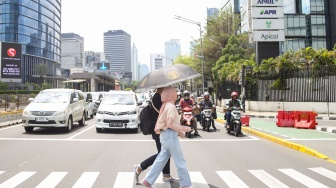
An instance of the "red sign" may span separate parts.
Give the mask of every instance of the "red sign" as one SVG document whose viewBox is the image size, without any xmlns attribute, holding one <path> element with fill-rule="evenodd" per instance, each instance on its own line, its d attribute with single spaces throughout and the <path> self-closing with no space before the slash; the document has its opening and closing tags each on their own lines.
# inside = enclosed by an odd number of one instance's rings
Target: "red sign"
<svg viewBox="0 0 336 188">
<path fill-rule="evenodd" d="M 8 56 L 10 57 L 14 57 L 16 54 L 16 50 L 13 48 L 9 48 L 7 51 Z"/>
</svg>

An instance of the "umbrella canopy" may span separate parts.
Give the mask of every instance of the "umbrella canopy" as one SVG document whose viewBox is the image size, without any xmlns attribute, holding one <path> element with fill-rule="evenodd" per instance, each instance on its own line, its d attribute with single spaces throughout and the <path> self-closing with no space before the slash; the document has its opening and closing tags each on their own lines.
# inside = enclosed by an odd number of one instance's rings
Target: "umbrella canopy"
<svg viewBox="0 0 336 188">
<path fill-rule="evenodd" d="M 197 77 L 201 76 L 201 74 L 197 72 L 190 67 L 186 65 L 182 64 L 175 64 L 177 65 L 172 65 L 160 68 L 152 71 L 145 76 L 144 77 L 140 82 L 136 90 L 138 92 L 146 90 L 151 89 L 159 88 L 168 86 L 178 82 L 180 82 Z"/>
</svg>

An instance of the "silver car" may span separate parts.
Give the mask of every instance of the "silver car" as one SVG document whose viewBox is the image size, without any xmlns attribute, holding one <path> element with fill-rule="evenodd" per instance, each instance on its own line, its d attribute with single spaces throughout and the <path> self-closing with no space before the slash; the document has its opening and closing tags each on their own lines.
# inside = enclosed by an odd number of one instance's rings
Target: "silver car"
<svg viewBox="0 0 336 188">
<path fill-rule="evenodd" d="M 30 99 L 31 103 L 24 109 L 22 117 L 23 126 L 27 132 L 32 132 L 35 127 L 64 127 L 67 131 L 71 131 L 73 122 L 78 122 L 81 127 L 85 125 L 86 114 L 85 107 L 86 103 L 82 91 L 74 89 L 47 89 L 40 92 L 34 99 Z"/>
</svg>

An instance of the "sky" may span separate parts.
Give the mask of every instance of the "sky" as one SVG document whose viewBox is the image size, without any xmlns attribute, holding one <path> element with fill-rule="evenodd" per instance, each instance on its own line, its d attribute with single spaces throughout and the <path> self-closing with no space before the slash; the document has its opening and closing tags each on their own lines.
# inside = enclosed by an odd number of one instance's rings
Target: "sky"
<svg viewBox="0 0 336 188">
<path fill-rule="evenodd" d="M 164 44 L 171 39 L 180 39 L 182 55 L 189 55 L 190 49 L 190 42 L 194 39 L 199 39 L 200 34 L 199 30 L 199 26 L 175 19 L 174 14 L 197 22 L 201 22 L 202 30 L 205 23 L 207 12 L 207 8 L 220 8 L 224 0 L 93 0 L 62 0 L 62 6 L 61 29 L 62 33 L 74 32 L 84 38 L 84 51 L 90 51 L 103 52 L 103 34 L 109 30 L 123 30 L 131 35 L 132 45 L 134 43 L 138 50 L 138 59 L 140 63 L 149 65 L 151 53 L 164 53 Z"/>
</svg>

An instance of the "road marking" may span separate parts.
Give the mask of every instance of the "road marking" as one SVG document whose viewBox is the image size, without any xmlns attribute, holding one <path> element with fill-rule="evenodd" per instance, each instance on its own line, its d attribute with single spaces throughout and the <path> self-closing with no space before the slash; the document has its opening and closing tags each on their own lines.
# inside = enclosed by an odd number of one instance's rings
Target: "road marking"
<svg viewBox="0 0 336 188">
<path fill-rule="evenodd" d="M 134 173 L 132 172 L 118 172 L 113 188 L 131 188 L 133 187 Z M 130 181 L 131 180 L 133 181 Z"/>
<path fill-rule="evenodd" d="M 201 172 L 189 172 L 190 177 L 192 182 L 192 187 L 203 188 L 210 188 L 206 181 Z"/>
<path fill-rule="evenodd" d="M 4 188 L 15 187 L 17 186 L 36 173 L 37 172 L 27 172 L 23 171 L 25 172 L 21 172 L 9 179 L 1 184 L 0 183 L 0 188 Z"/>
<path fill-rule="evenodd" d="M 281 182 L 277 179 L 272 176 L 263 170 L 248 170 L 248 171 L 265 184 L 269 187 L 276 188 L 289 188 L 289 187 Z"/>
<path fill-rule="evenodd" d="M 6 171 L 0 171 L 0 174 L 4 173 Z"/>
<path fill-rule="evenodd" d="M 76 142 L 154 142 L 154 140 L 143 140 L 137 139 L 139 140 L 134 139 L 130 139 L 126 140 L 127 139 L 52 139 L 32 138 L 0 138 L 0 140 L 15 141 L 60 141 L 65 142 L 63 141 Z M 180 139 L 180 142 L 229 142 L 234 141 L 241 142 L 248 141 L 252 141 L 261 140 L 258 138 L 250 136 L 252 138 L 248 139 L 204 139 L 200 140 L 190 139 Z"/>
<path fill-rule="evenodd" d="M 20 164 L 19 165 L 20 167 L 27 163 L 29 161 L 26 161 Z"/>
<path fill-rule="evenodd" d="M 308 187 L 321 188 L 328 188 L 328 187 L 322 184 L 303 174 L 292 169 L 278 169 L 278 170 L 292 178 L 297 181 L 303 184 Z"/>
<path fill-rule="evenodd" d="M 91 188 L 93 184 L 97 178 L 100 172 L 84 172 L 79 179 L 72 188 Z"/>
<path fill-rule="evenodd" d="M 216 171 L 216 172 L 224 181 L 229 187 L 235 187 L 244 188 L 248 188 L 248 186 L 237 176 L 231 171 Z"/>
<path fill-rule="evenodd" d="M 294 138 L 290 139 L 283 139 L 285 140 L 292 141 L 290 140 L 296 141 L 294 140 L 301 141 L 299 140 L 304 141 L 335 141 L 336 139 L 336 138 L 323 138 L 309 139 L 299 139 Z"/>
<path fill-rule="evenodd" d="M 52 172 L 49 176 L 42 181 L 36 188 L 41 188 L 52 187 L 56 187 L 59 182 L 64 178 L 67 173 L 68 172 Z"/>
<path fill-rule="evenodd" d="M 81 134 L 94 127 L 96 125 L 93 125 L 89 127 L 82 131 L 81 131 L 78 133 L 66 139 L 68 139 L 68 140 L 72 139 L 77 136 Z"/>
<path fill-rule="evenodd" d="M 307 168 L 319 174 L 329 178 L 335 181 L 336 181 L 336 173 L 321 167 L 318 167 L 314 168 Z"/>
</svg>

